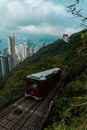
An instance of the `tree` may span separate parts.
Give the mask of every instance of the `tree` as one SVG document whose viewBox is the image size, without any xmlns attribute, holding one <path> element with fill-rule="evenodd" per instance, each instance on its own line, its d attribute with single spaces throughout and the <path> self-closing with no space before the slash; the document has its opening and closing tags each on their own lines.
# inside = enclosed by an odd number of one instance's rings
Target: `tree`
<svg viewBox="0 0 87 130">
<path fill-rule="evenodd" d="M 79 4 L 80 0 L 75 0 L 74 3 L 74 4 L 67 6 L 68 10 L 67 11 L 73 15 L 73 16 L 78 17 L 81 19 L 81 26 L 86 29 L 87 27 L 87 17 L 82 14 L 81 13 L 82 9 L 77 9 L 77 4 Z"/>
</svg>

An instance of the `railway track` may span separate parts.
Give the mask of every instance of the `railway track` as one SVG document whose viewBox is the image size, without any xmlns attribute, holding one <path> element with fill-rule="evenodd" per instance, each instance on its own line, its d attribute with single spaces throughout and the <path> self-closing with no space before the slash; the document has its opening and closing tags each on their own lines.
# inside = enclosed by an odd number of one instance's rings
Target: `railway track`
<svg viewBox="0 0 87 130">
<path fill-rule="evenodd" d="M 23 98 L 10 106 L 0 113 L 0 130 L 41 130 L 45 121 L 46 121 L 47 116 L 48 116 L 51 103 L 51 102 L 58 93 L 59 89 L 64 83 L 66 75 L 64 76 L 65 73 L 63 71 L 62 76 L 63 78 L 62 79 L 47 96 L 44 100 L 37 102 L 31 98 L 26 98 L 28 99 Z"/>
<path fill-rule="evenodd" d="M 35 102 L 34 100 L 30 99 L 23 99 L 22 101 L 15 105 L 14 103 L 13 106 L 9 109 L 11 110 L 7 110 L 7 113 L 6 110 L 4 114 L 3 112 L 0 116 L 0 130 L 16 130 L 20 128 L 22 124 L 26 121 L 26 119 L 30 117 L 39 106 L 40 104 L 40 102 Z"/>
</svg>

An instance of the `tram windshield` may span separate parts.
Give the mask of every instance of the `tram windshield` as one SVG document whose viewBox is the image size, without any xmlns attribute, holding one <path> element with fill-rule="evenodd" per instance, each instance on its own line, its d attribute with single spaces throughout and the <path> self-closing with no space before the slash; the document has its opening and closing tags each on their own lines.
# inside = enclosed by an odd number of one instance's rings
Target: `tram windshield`
<svg viewBox="0 0 87 130">
<path fill-rule="evenodd" d="M 38 85 L 36 81 L 32 79 L 27 79 L 27 81 L 26 85 L 28 85 L 28 86 L 33 88 L 37 88 L 37 84 Z"/>
</svg>

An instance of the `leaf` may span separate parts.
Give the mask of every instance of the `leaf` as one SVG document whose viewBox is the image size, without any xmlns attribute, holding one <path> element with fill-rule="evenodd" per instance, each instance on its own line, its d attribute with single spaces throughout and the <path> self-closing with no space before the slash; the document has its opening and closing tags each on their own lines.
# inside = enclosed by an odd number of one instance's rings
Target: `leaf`
<svg viewBox="0 0 87 130">
<path fill-rule="evenodd" d="M 82 11 L 82 9 L 80 9 L 79 8 L 78 13 Z"/>
<path fill-rule="evenodd" d="M 76 8 L 75 6 L 72 10 L 73 13 L 76 9 Z"/>
<path fill-rule="evenodd" d="M 76 0 L 77 3 L 79 3 L 79 0 Z"/>
<path fill-rule="evenodd" d="M 84 20 L 85 22 L 87 19 L 87 17 L 85 17 Z"/>
<path fill-rule="evenodd" d="M 76 4 L 73 4 L 65 7 L 70 8 L 77 6 L 76 5 Z"/>
</svg>

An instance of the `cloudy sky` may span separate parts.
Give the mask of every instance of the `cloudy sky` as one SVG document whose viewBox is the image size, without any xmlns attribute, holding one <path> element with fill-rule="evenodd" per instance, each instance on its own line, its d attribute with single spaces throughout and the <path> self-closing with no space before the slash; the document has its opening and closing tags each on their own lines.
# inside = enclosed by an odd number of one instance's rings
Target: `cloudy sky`
<svg viewBox="0 0 87 130">
<path fill-rule="evenodd" d="M 71 14 L 67 13 L 67 9 L 66 6 L 71 4 L 66 1 L 70 1 L 68 0 L 0 0 L 0 32 L 7 33 L 22 33 L 38 35 L 40 34 L 44 35 L 60 36 L 64 33 L 72 34 L 73 33 L 80 30 L 81 28 L 79 19 L 75 18 L 73 18 Z M 81 3 L 79 4 L 79 8 L 82 8 L 86 11 L 83 11 L 84 13 L 87 12 L 86 9 L 86 0 L 81 0 Z M 70 3 L 74 3 L 74 0 L 69 0 L 72 2 Z"/>
</svg>

